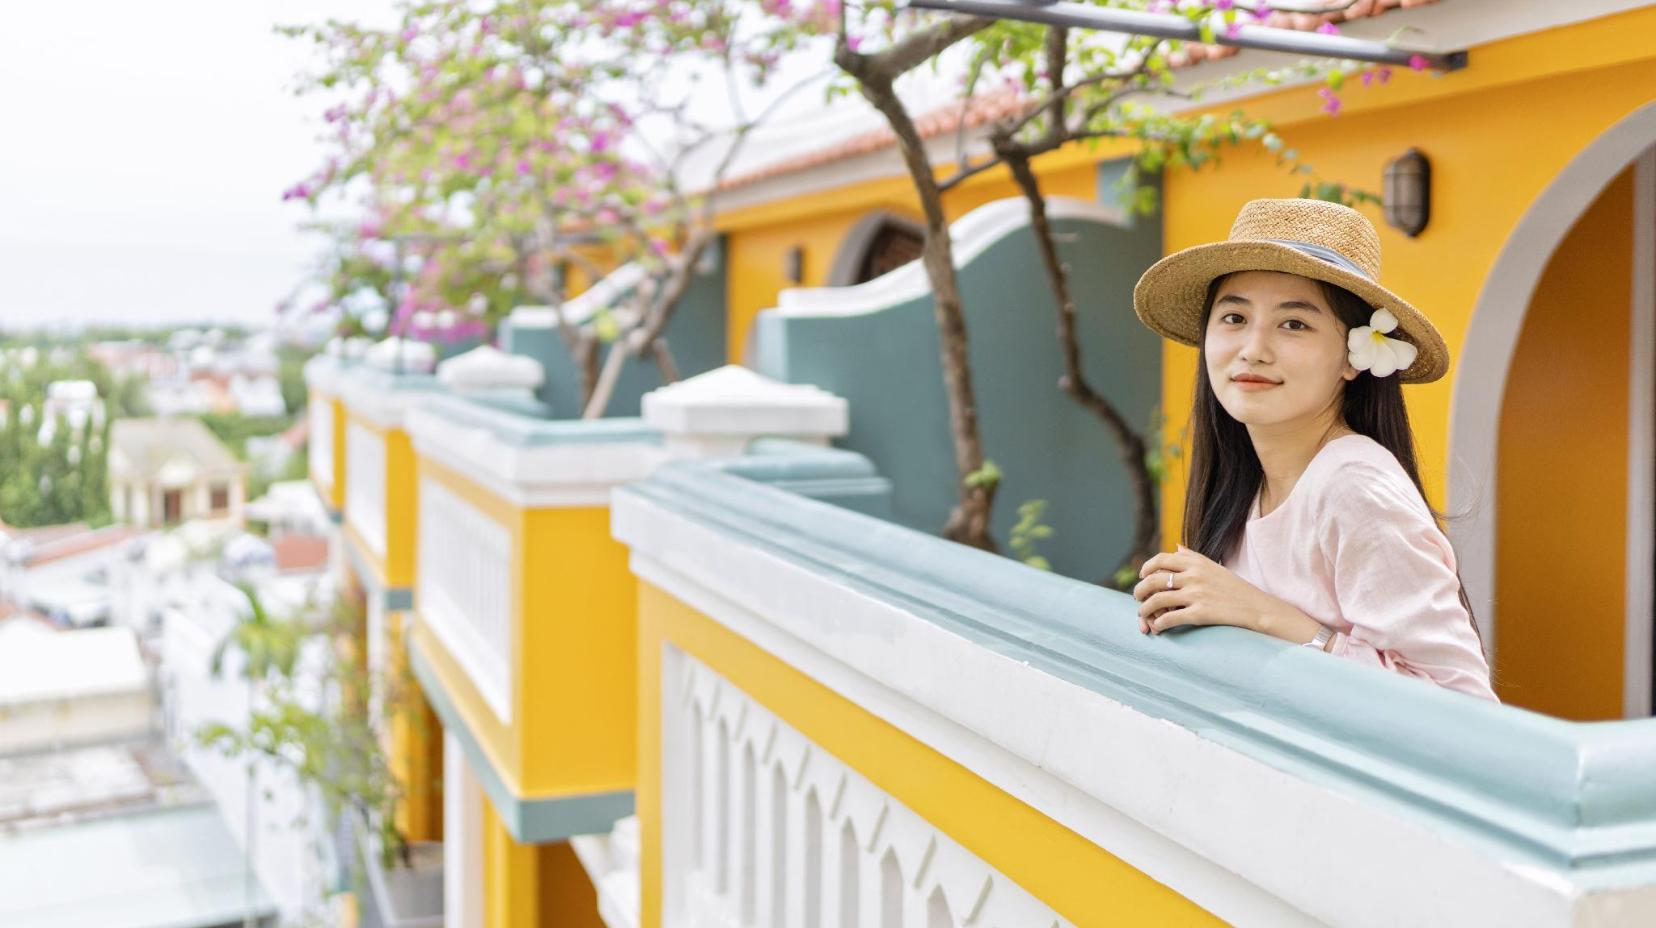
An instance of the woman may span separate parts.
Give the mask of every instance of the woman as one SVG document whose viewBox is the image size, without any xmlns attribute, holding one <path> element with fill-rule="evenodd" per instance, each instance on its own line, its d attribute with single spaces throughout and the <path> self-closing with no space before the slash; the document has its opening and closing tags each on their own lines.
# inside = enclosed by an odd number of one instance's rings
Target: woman
<svg viewBox="0 0 1656 928">
<path fill-rule="evenodd" d="M 1227 240 L 1166 256 L 1143 275 L 1135 290 L 1135 312 L 1151 330 L 1200 350 L 1191 430 L 1190 479 L 1182 533 L 1195 547 L 1155 555 L 1144 564 L 1133 596 L 1140 602 L 1140 630 L 1148 635 L 1193 625 L 1235 625 L 1493 700 L 1488 667 L 1450 544 L 1425 500 L 1400 384 L 1434 382 L 1448 369 L 1448 349 L 1424 315 L 1379 284 L 1379 236 L 1364 215 L 1334 202 L 1258 199 L 1245 205 Z"/>
</svg>

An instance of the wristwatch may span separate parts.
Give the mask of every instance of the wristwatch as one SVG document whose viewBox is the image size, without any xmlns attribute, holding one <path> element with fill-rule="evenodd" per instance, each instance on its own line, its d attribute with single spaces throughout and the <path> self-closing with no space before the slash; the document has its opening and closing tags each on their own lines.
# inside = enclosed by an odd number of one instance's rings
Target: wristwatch
<svg viewBox="0 0 1656 928">
<path fill-rule="evenodd" d="M 1320 651 L 1325 649 L 1333 634 L 1333 630 L 1327 626 L 1322 626 L 1314 637 L 1310 640 L 1302 644 L 1303 647 L 1312 648 Z"/>
</svg>

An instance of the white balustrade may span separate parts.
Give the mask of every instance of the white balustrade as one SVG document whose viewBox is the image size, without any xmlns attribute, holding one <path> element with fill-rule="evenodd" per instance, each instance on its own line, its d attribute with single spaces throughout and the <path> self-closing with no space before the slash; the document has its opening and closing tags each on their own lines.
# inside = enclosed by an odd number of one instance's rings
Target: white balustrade
<svg viewBox="0 0 1656 928">
<path fill-rule="evenodd" d="M 309 411 L 308 462 L 310 474 L 324 485 L 331 486 L 334 482 L 333 466 L 334 458 L 334 435 L 333 402 L 325 397 L 313 395 L 308 400 Z"/>
<path fill-rule="evenodd" d="M 504 724 L 512 721 L 512 541 L 508 530 L 439 482 L 427 476 L 419 485 L 419 532 L 416 597 L 421 620 L 465 670 L 493 712 Z"/>
<path fill-rule="evenodd" d="M 358 423 L 353 422 L 348 425 L 346 435 L 346 522 L 382 562 L 386 555 L 386 448 L 383 436 Z"/>
<path fill-rule="evenodd" d="M 1070 924 L 1026 891 L 692 657 L 669 646 L 663 660 L 664 728 L 663 784 L 664 924 L 673 928 L 733 928 L 749 926 L 798 926 L 818 928 L 1051 928 Z"/>
</svg>

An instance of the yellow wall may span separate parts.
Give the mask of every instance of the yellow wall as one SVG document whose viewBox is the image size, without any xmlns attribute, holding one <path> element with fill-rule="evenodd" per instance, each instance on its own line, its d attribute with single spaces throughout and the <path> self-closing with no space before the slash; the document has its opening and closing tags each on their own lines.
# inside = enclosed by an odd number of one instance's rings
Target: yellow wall
<svg viewBox="0 0 1656 928">
<path fill-rule="evenodd" d="M 440 723 L 414 678 L 409 667 L 404 630 L 411 617 L 407 613 L 393 612 L 387 616 L 386 627 L 390 659 L 389 676 L 383 695 L 386 726 L 381 740 L 387 751 L 388 763 L 402 793 L 396 812 L 396 825 L 409 840 L 442 841 L 443 811 L 442 775 L 443 765 L 443 733 Z"/>
<path fill-rule="evenodd" d="M 1620 556 L 1627 529 L 1627 477 L 1633 182 L 1631 169 L 1610 184 L 1556 250 L 1533 296 L 1514 355 L 1502 410 L 1498 483 L 1497 688 L 1503 700 L 1575 720 L 1614 718 L 1622 713 L 1625 559 Z"/>
<path fill-rule="evenodd" d="M 661 653 L 666 641 L 703 661 L 823 749 L 834 755 L 1078 926 L 1156 925 L 1165 926 L 1221 924 L 1211 914 L 886 722 L 850 702 L 731 631 L 649 584 L 639 585 L 639 778 L 637 806 L 642 834 L 642 926 L 661 926 Z"/>
<path fill-rule="evenodd" d="M 779 291 L 793 285 L 783 277 L 787 253 L 795 246 L 803 248 L 803 280 L 798 286 L 823 287 L 842 241 L 854 225 L 869 212 L 884 210 L 918 220 L 922 217 L 907 177 L 859 183 L 812 195 L 732 212 L 720 217 L 719 226 L 727 232 L 727 349 L 730 362 L 740 363 L 754 319 L 761 310 L 775 306 Z M 1042 188 L 1047 194 L 1092 199 L 1097 195 L 1096 168 L 1088 161 L 1079 164 L 1070 156 L 1058 162 L 1042 162 Z M 987 202 L 1019 194 L 1005 172 L 989 172 L 951 192 L 945 200 L 945 210 L 951 221 Z"/>
<path fill-rule="evenodd" d="M 343 513 L 347 486 L 346 473 L 346 432 L 347 412 L 343 401 L 336 397 L 329 400 L 332 404 L 331 420 L 333 433 L 332 449 L 333 453 L 332 483 L 329 489 L 330 494 L 327 500 L 332 512 Z"/>
<path fill-rule="evenodd" d="M 415 457 L 410 437 L 404 429 L 389 429 L 381 433 L 386 446 L 386 579 L 389 588 L 412 589 L 415 579 L 418 500 Z"/>
<path fill-rule="evenodd" d="M 605 928 L 598 914 L 596 894 L 582 866 L 567 842 L 539 845 L 518 844 L 487 801 L 483 805 L 483 843 L 484 928 Z"/>
<path fill-rule="evenodd" d="M 519 586 L 516 624 L 517 710 L 524 723 L 516 726 L 525 789 L 530 792 L 581 793 L 632 789 L 635 775 L 634 735 L 636 690 L 631 676 L 636 638 L 634 622 L 636 583 L 628 567 L 628 550 L 611 536 L 608 507 L 533 510 L 521 513 L 513 544 L 523 566 L 513 573 Z"/>
<path fill-rule="evenodd" d="M 404 429 L 386 428 L 357 414 L 347 412 L 348 424 L 360 426 L 378 436 L 385 448 L 386 472 L 383 476 L 385 491 L 385 549 L 383 561 L 352 528 L 346 525 L 345 532 L 349 534 L 359 554 L 369 562 L 377 583 L 388 589 L 412 589 L 415 578 L 418 497 L 416 460 L 410 437 Z"/>
<path fill-rule="evenodd" d="M 417 633 L 421 649 L 443 681 L 447 694 L 514 794 L 529 799 L 631 789 L 634 781 L 635 686 L 632 677 L 636 635 L 633 621 L 635 581 L 627 566 L 627 550 L 610 535 L 607 506 L 521 510 L 454 471 L 427 459 L 419 460 L 420 475 L 433 477 L 508 531 L 512 543 L 513 724 L 503 725 L 461 668 L 432 635 Z"/>
</svg>

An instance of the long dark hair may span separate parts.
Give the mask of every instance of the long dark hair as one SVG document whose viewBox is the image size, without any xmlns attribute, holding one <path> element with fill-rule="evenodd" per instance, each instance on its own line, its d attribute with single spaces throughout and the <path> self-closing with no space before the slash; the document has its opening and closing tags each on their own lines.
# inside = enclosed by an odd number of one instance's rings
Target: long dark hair
<svg viewBox="0 0 1656 928">
<path fill-rule="evenodd" d="M 1223 562 L 1240 542 L 1255 498 L 1263 479 L 1262 467 L 1245 425 L 1230 415 L 1218 401 L 1206 370 L 1205 335 L 1209 316 L 1224 276 L 1210 283 L 1205 301 L 1190 430 L 1190 472 L 1182 529 L 1187 546 L 1215 561 Z M 1339 416 L 1347 427 L 1378 442 L 1395 456 L 1440 528 L 1450 517 L 1430 505 L 1419 475 L 1414 439 L 1398 376 L 1378 377 L 1360 375 L 1343 386 Z M 1329 306 L 1347 330 L 1367 324 L 1374 309 L 1365 300 L 1336 285 L 1317 280 Z M 1457 569 L 1460 601 L 1482 643 L 1472 607 Z"/>
</svg>

